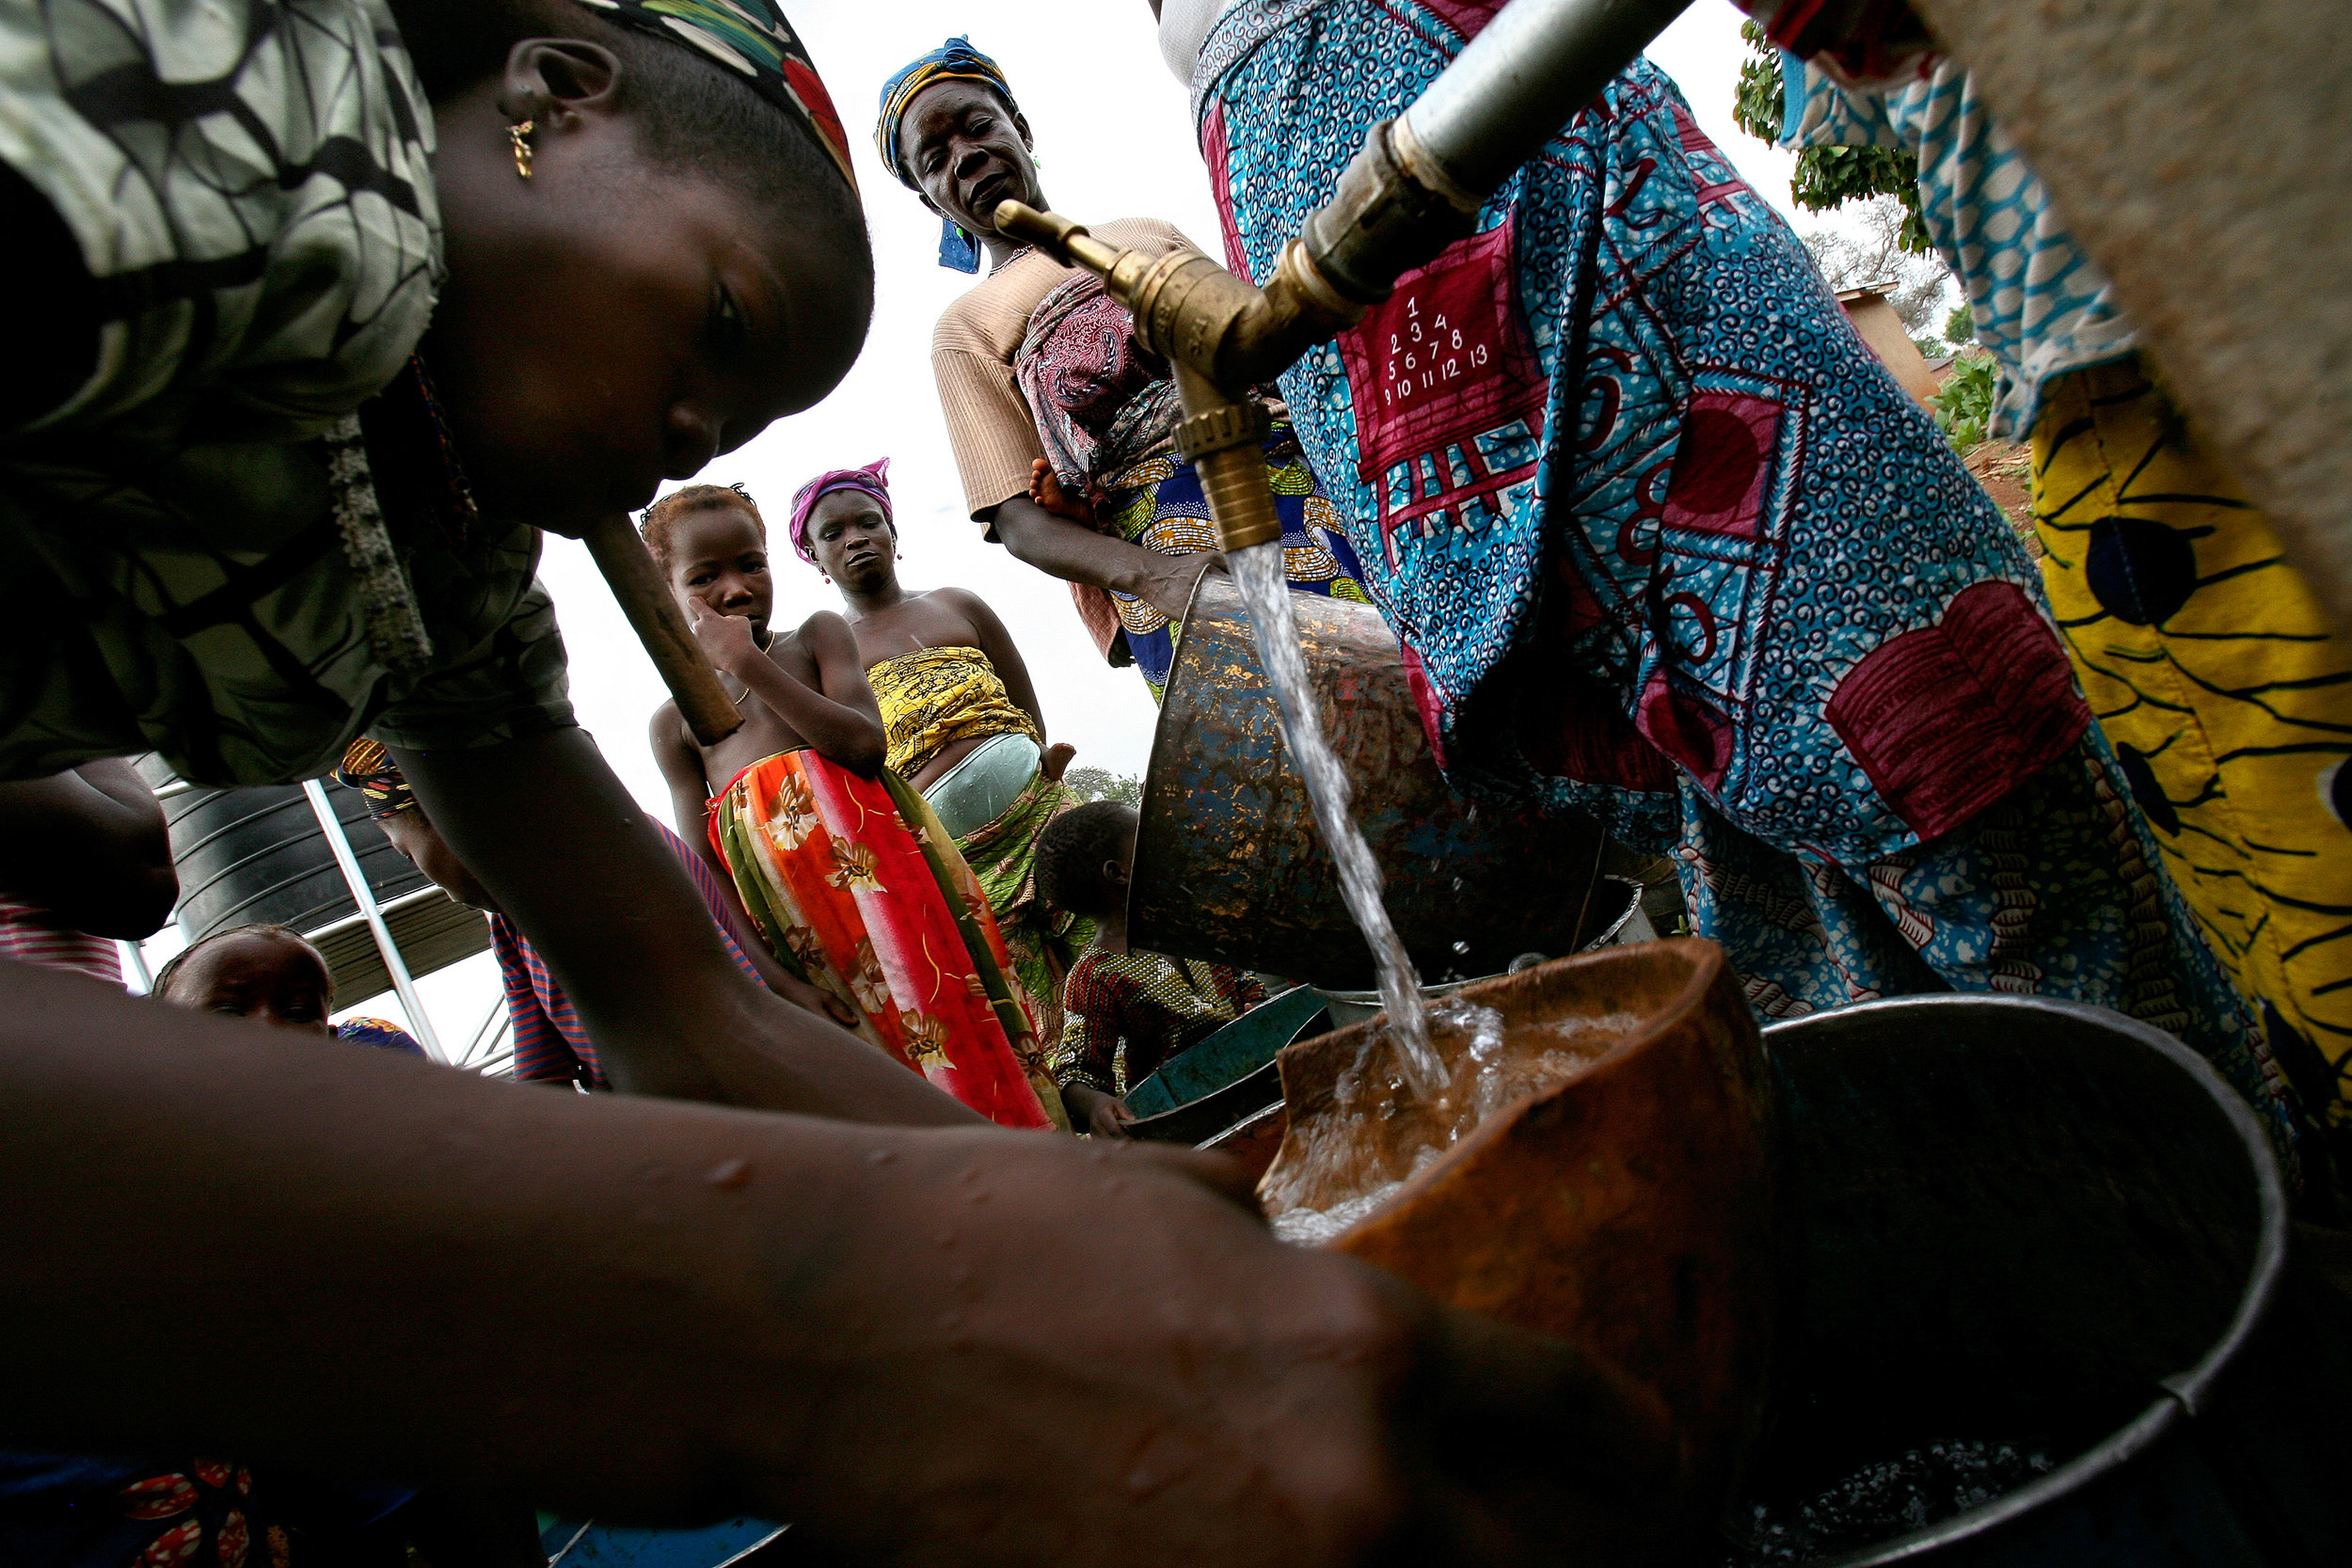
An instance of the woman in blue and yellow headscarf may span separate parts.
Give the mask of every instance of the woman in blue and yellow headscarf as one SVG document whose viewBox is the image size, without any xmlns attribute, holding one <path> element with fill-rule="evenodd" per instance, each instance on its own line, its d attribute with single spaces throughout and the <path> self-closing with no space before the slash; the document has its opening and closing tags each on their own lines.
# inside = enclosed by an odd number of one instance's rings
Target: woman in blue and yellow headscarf
<svg viewBox="0 0 2352 1568">
<path fill-rule="evenodd" d="M 1073 274 L 996 233 L 992 215 L 1006 198 L 1045 208 L 1028 124 L 995 61 L 958 38 L 898 73 L 883 89 L 876 140 L 884 165 L 943 218 L 942 265 L 975 273 L 986 254 L 991 274 L 947 309 L 937 326 L 932 360 L 972 517 L 1025 562 L 1070 582 L 1080 615 L 1111 664 L 1136 664 L 1157 700 L 1167 682 L 1178 624 L 1200 570 L 1214 559 L 1215 534 L 1198 476 L 1174 447 L 1181 412 L 1169 368 L 1136 342 L 1129 315 L 1092 277 Z M 1284 525 L 1285 558 L 1295 591 L 1363 600 L 1359 572 L 1341 521 L 1303 455 L 1279 405 L 1265 457 Z M 1103 240 L 1157 256 L 1191 245 L 1172 225 L 1134 217 L 1093 227 Z"/>
</svg>

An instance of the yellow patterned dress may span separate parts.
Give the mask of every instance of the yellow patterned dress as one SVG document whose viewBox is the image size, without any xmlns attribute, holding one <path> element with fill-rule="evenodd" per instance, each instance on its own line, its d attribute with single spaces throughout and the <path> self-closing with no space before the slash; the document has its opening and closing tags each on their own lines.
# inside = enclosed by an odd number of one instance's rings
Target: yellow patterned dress
<svg viewBox="0 0 2352 1568">
<path fill-rule="evenodd" d="M 2242 993 L 2260 1007 L 2275 1055 L 2312 1116 L 2340 1132 L 2352 1132 L 2352 646 L 2333 631 L 2305 579 L 2285 562 L 2276 533 L 2217 458 L 2197 446 L 2182 417 L 2136 358 L 2075 372 L 2049 384 L 2033 435 L 2033 506 L 2050 598 L 2081 680 L 2175 879 Z"/>
<path fill-rule="evenodd" d="M 1063 984 L 1072 965 L 1095 937 L 1094 923 L 1047 907 L 1037 895 L 1033 874 L 1038 838 L 1054 819 L 1081 802 L 1073 791 L 1038 769 L 1004 812 L 954 840 L 983 891 L 1010 957 L 1009 976 L 1036 1027 L 1036 1037 L 1021 1047 L 1032 1079 L 1052 1080 L 1045 1059 L 1063 1031 Z M 888 767 L 900 776 L 913 776 L 952 743 L 1005 734 L 1039 738 L 1032 719 L 1013 703 L 984 651 L 971 646 L 925 649 L 876 662 L 866 672 L 884 721 Z"/>
</svg>

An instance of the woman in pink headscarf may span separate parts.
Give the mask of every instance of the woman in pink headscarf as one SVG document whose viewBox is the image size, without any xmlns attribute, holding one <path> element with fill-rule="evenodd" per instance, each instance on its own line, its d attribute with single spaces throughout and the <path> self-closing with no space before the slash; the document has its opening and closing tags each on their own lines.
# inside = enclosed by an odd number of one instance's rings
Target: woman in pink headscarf
<svg viewBox="0 0 2352 1568">
<path fill-rule="evenodd" d="M 644 516 L 644 534 L 714 668 L 744 714 L 741 727 L 713 746 L 701 746 L 668 703 L 652 719 L 651 745 L 671 788 L 680 835 L 707 843 L 714 865 L 733 881 L 753 925 L 776 959 L 856 1014 L 855 1033 L 979 1113 L 1007 1127 L 1067 1126 L 1057 1089 L 1042 1069 L 1036 1025 L 1008 976 L 1011 958 L 977 879 L 920 794 L 884 765 L 884 732 L 850 629 L 839 615 L 820 610 L 793 631 L 771 627 L 773 600 L 766 528 L 755 502 L 740 488 L 696 484 L 665 497 Z M 796 546 L 807 518 L 795 515 Z"/>
<path fill-rule="evenodd" d="M 1069 746 L 1046 746 L 1042 713 L 1024 661 L 1003 624 L 982 599 L 963 588 L 907 589 L 898 578 L 898 546 L 884 459 L 864 467 L 821 474 L 798 492 L 791 532 L 794 549 L 835 585 L 886 732 L 888 767 L 920 790 L 978 877 L 1012 956 L 1012 977 L 1049 1053 L 1061 1034 L 1063 983 L 1072 963 L 1092 939 L 1092 923 L 1047 907 L 1038 898 L 1032 874 L 1039 837 L 1052 820 L 1080 802 L 1059 778 L 1073 752 Z"/>
</svg>

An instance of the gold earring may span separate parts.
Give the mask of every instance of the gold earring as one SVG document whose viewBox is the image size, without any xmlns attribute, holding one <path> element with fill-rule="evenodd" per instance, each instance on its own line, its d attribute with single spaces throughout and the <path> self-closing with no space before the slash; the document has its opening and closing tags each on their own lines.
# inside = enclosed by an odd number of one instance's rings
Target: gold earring
<svg viewBox="0 0 2352 1568">
<path fill-rule="evenodd" d="M 529 119 L 510 126 L 510 134 L 517 173 L 522 180 L 529 181 L 532 176 L 532 162 L 533 150 L 529 139 L 534 129 L 535 121 Z"/>
</svg>

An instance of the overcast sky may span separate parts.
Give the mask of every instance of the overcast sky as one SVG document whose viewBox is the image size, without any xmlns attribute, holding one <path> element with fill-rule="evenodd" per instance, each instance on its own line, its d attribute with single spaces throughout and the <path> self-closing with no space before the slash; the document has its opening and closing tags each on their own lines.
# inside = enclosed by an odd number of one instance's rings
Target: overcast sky
<svg viewBox="0 0 2352 1568">
<path fill-rule="evenodd" d="M 1010 627 L 1035 679 L 1052 737 L 1076 745 L 1079 763 L 1140 775 L 1148 759 L 1155 710 L 1137 673 L 1105 667 L 1075 617 L 1065 588 L 980 541 L 965 513 L 929 367 L 930 334 L 941 309 L 974 280 L 936 266 L 937 222 L 883 170 L 869 140 L 880 84 L 901 66 L 958 33 L 1001 62 L 1036 134 L 1044 187 L 1055 207 L 1084 222 L 1146 214 L 1172 221 L 1213 255 L 1222 254 L 1215 213 L 1192 134 L 1187 96 L 1160 61 L 1147 0 L 785 0 L 850 128 L 877 256 L 876 320 L 861 358 L 842 387 L 819 407 L 780 423 L 699 476 L 702 483 L 743 483 L 760 501 L 778 534 L 778 624 L 839 605 L 827 587 L 782 546 L 791 493 L 814 472 L 889 456 L 909 585 L 961 584 L 985 596 Z M 666 694 L 580 545 L 550 538 L 542 575 L 556 599 L 571 658 L 573 701 L 613 768 L 647 808 L 667 820 L 669 804 L 645 742 L 647 718 Z M 1728 111 L 1743 47 L 1729 0 L 1700 0 L 1649 52 L 1681 85 L 1700 122 L 1752 183 L 1787 214 L 1791 160 L 1734 127 Z M 496 981 L 486 955 L 428 981 L 426 998 L 445 1034 L 469 1030 L 492 1001 Z"/>
</svg>

